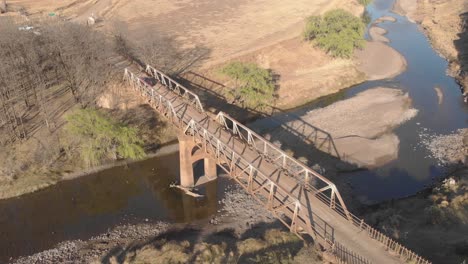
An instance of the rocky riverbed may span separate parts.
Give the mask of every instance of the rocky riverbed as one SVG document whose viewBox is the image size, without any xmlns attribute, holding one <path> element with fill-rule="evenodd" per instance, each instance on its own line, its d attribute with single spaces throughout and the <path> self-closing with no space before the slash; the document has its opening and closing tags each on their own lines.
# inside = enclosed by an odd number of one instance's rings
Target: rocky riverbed
<svg viewBox="0 0 468 264">
<path fill-rule="evenodd" d="M 190 224 L 171 224 L 163 222 L 146 222 L 134 224 L 120 225 L 112 228 L 104 233 L 87 240 L 77 240 L 63 242 L 51 249 L 11 261 L 16 264 L 49 263 L 106 263 L 126 258 L 134 253 L 136 257 L 142 257 L 150 251 L 163 259 L 162 251 L 156 251 L 155 247 L 149 246 L 155 241 L 165 241 L 172 245 L 171 254 L 180 254 L 189 256 L 198 250 L 205 250 L 207 246 L 206 242 L 215 237 L 224 241 L 238 241 L 231 245 L 224 245 L 213 242 L 210 248 L 235 247 L 230 249 L 241 258 L 247 251 L 251 253 L 263 248 L 272 247 L 283 244 L 285 252 L 294 253 L 289 258 L 298 260 L 305 259 L 320 260 L 320 254 L 312 247 L 304 248 L 303 242 L 283 228 L 283 227 L 270 213 L 239 186 L 230 184 L 224 191 L 226 192 L 225 198 L 218 202 L 222 204 L 221 210 L 209 220 L 201 221 Z M 192 252 L 184 247 L 184 242 L 194 245 L 196 249 Z M 219 252 L 214 254 L 221 258 L 227 258 L 231 255 Z M 249 246 L 255 247 L 250 249 L 244 247 Z M 311 263 L 309 262 L 295 262 L 299 263 Z"/>
</svg>

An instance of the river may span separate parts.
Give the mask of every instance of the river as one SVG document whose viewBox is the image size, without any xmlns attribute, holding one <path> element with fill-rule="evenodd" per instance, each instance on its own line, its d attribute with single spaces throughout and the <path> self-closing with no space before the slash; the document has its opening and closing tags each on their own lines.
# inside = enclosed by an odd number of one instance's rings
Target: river
<svg viewBox="0 0 468 264">
<path fill-rule="evenodd" d="M 168 155 L 110 169 L 84 177 L 62 182 L 37 192 L 19 197 L 0 201 L 0 262 L 5 262 L 11 257 L 31 254 L 52 247 L 62 241 L 76 239 L 86 239 L 105 232 L 116 225 L 149 221 L 189 222 L 205 221 L 219 210 L 218 200 L 223 197 L 223 190 L 230 182 L 222 178 L 208 184 L 202 191 L 207 194 L 203 200 L 182 195 L 179 191 L 169 188 L 169 184 L 177 179 L 178 171 L 178 152 Z M 435 165 L 438 161 L 427 157 L 429 153 L 420 143 L 420 132 L 447 134 L 457 129 L 467 127 L 468 106 L 463 103 L 458 85 L 452 77 L 445 75 L 449 64 L 433 50 L 428 40 L 416 25 L 390 11 L 393 4 L 391 0 L 375 0 L 367 9 L 373 20 L 386 14 L 397 18 L 397 23 L 387 22 L 379 25 L 390 32 L 386 35 L 390 40 L 390 45 L 397 50 L 406 58 L 408 65 L 406 71 L 397 77 L 387 80 L 367 82 L 344 90 L 283 114 L 256 121 L 254 125 L 260 124 L 263 129 L 271 128 L 295 115 L 299 116 L 315 108 L 325 106 L 337 101 L 349 98 L 364 90 L 379 86 L 394 87 L 408 92 L 413 101 L 413 106 L 420 111 L 416 117 L 395 130 L 400 140 L 399 154 L 398 159 L 382 167 L 370 170 L 359 171 L 338 175 L 351 183 L 355 193 L 362 201 L 375 202 L 411 195 L 422 189 L 436 178 L 446 175 L 446 168 Z M 434 90 L 434 86 L 439 86 L 444 94 L 442 103 L 438 105 L 438 98 Z"/>
<path fill-rule="evenodd" d="M 85 239 L 104 233 L 109 229 L 117 225 L 147 222 L 167 221 L 173 223 L 185 223 L 206 220 L 218 211 L 218 200 L 224 197 L 222 192 L 229 183 L 228 179 L 220 178 L 207 184 L 199 191 L 207 196 L 201 199 L 182 194 L 178 189 L 168 187 L 172 183 L 177 181 L 179 172 L 178 163 L 178 151 L 171 154 L 105 170 L 100 172 L 71 180 L 63 181 L 55 185 L 42 190 L 15 198 L 0 200 L 0 264 L 12 257 L 27 255 L 50 248 L 60 242 L 68 240 Z M 196 172 L 200 175 L 203 169 L 196 167 Z"/>
<path fill-rule="evenodd" d="M 421 143 L 420 134 L 449 134 L 458 129 L 468 127 L 468 105 L 463 102 L 459 86 L 453 77 L 447 76 L 448 62 L 434 51 L 428 39 L 417 25 L 391 11 L 393 4 L 393 0 L 376 0 L 366 8 L 373 21 L 381 16 L 391 16 L 397 18 L 396 22 L 385 22 L 378 25 L 388 31 L 387 37 L 390 41 L 389 45 L 402 54 L 407 59 L 407 69 L 401 74 L 391 79 L 366 82 L 319 99 L 304 106 L 267 118 L 255 121 L 249 126 L 257 127 L 259 131 L 263 132 L 281 125 L 281 123 L 295 119 L 313 109 L 326 106 L 335 102 L 353 97 L 358 93 L 374 87 L 382 86 L 400 89 L 408 93 L 413 102 L 413 107 L 419 110 L 417 116 L 399 127 L 394 131 L 400 140 L 398 158 L 390 163 L 376 169 L 339 174 L 340 179 L 350 183 L 354 193 L 362 202 L 371 203 L 413 195 L 439 178 L 447 175 L 448 169 L 443 166 L 437 166 L 438 161 L 430 157 L 430 153 Z M 439 106 L 437 94 L 433 88 L 439 86 L 443 94 L 443 101 Z"/>
</svg>

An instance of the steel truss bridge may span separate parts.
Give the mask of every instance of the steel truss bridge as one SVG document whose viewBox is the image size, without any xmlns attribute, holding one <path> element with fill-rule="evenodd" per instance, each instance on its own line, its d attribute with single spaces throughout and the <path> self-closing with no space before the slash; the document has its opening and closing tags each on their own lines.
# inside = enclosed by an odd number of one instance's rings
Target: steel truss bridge
<svg viewBox="0 0 468 264">
<path fill-rule="evenodd" d="M 168 119 L 179 131 L 179 140 L 186 137 L 206 157 L 212 160 L 255 199 L 272 213 L 292 232 L 301 237 L 310 236 L 335 258 L 337 263 L 375 263 L 379 264 L 400 263 L 430 264 L 430 262 L 368 225 L 361 219 L 349 212 L 336 186 L 329 180 L 286 153 L 281 149 L 225 113 L 220 112 L 216 115 L 206 112 L 198 96 L 162 72 L 148 65 L 145 70 L 134 67 L 124 69 L 124 78 L 133 89 L 138 93 L 157 111 Z M 154 82 L 147 81 L 150 77 Z"/>
</svg>

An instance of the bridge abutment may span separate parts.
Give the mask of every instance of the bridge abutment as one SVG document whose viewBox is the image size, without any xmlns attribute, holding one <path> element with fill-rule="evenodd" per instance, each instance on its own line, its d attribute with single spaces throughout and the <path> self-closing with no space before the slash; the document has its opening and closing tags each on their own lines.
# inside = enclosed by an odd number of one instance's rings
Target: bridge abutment
<svg viewBox="0 0 468 264">
<path fill-rule="evenodd" d="M 193 137 L 182 134 L 178 135 L 179 145 L 180 169 L 180 184 L 182 187 L 189 188 L 196 186 L 197 182 L 195 181 L 194 164 L 198 161 L 204 159 L 204 179 L 199 183 L 201 184 L 217 179 L 217 165 L 216 160 L 212 159 L 207 153 L 194 142 Z"/>
</svg>

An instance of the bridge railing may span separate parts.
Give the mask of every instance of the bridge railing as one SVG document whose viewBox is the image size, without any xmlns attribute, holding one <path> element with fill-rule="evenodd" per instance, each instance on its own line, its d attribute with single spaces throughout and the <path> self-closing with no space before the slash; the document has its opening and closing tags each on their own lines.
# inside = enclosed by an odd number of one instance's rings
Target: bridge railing
<svg viewBox="0 0 468 264">
<path fill-rule="evenodd" d="M 168 118 L 173 124 L 180 128 L 186 125 L 185 132 L 193 136 L 195 140 L 202 144 L 206 152 L 214 156 L 225 171 L 260 203 L 264 205 L 273 214 L 294 233 L 300 236 L 301 233 L 307 233 L 329 244 L 330 248 L 335 243 L 334 238 L 334 229 L 324 220 L 319 216 L 312 212 L 310 207 L 304 204 L 286 190 L 275 183 L 240 155 L 227 145 L 222 142 L 218 138 L 192 119 L 189 120 L 187 116 L 177 113 L 171 102 L 167 99 L 155 89 L 126 68 L 124 78 L 129 84 L 144 97 L 149 99 L 149 103 L 162 114 Z M 346 259 L 341 259 L 341 255 L 337 254 L 336 257 L 342 261 L 346 261 Z M 368 264 L 368 262 L 353 262 L 360 264 Z"/>
<path fill-rule="evenodd" d="M 204 112 L 204 109 L 198 96 L 197 95 L 180 84 L 162 72 L 154 68 L 147 64 L 146 68 L 146 72 L 151 76 L 155 78 L 155 79 L 178 95 L 185 99 L 200 112 Z"/>
<path fill-rule="evenodd" d="M 329 252 L 337 258 L 339 264 L 345 264 L 350 263 L 354 264 L 355 263 L 370 264 L 372 263 L 358 254 L 350 250 L 343 245 L 337 241 L 333 242 L 330 242 L 331 246 L 329 250 Z"/>
<path fill-rule="evenodd" d="M 290 156 L 279 148 L 236 120 L 221 111 L 217 117 L 217 121 L 228 130 L 239 138 L 244 141 L 262 155 L 269 157 L 270 161 L 289 172 L 293 177 L 298 178 L 300 182 L 320 200 L 341 216 L 348 220 L 355 226 L 365 231 L 372 238 L 380 242 L 386 249 L 395 253 L 404 259 L 415 261 L 416 264 L 427 264 L 431 263 L 382 233 L 373 228 L 358 217 L 348 211 L 335 185 L 326 178 Z M 332 192 L 327 193 L 328 189 Z"/>
<path fill-rule="evenodd" d="M 140 78 L 133 73 L 127 69 L 125 69 L 124 78 L 131 86 L 135 90 L 139 92 L 144 98 L 149 99 L 148 103 L 153 107 L 157 109 L 160 113 L 167 117 L 172 123 L 178 127 L 180 127 L 188 123 L 190 119 L 183 115 L 178 114 L 173 105 L 171 101 L 167 100 L 163 95 L 157 92 L 157 90 L 152 87 Z"/>
<path fill-rule="evenodd" d="M 294 233 L 300 236 L 301 233 L 307 233 L 312 236 L 325 242 L 333 250 L 329 251 L 342 263 L 371 264 L 369 261 L 348 249 L 334 240 L 334 229 L 324 220 L 312 211 L 312 208 L 304 203 L 285 189 L 278 185 L 271 179 L 256 168 L 255 165 L 249 162 L 227 145 L 220 141 L 218 137 L 212 134 L 206 129 L 193 120 L 191 120 L 185 129 L 185 133 L 193 136 L 196 142 L 202 145 L 205 152 L 214 156 L 223 169 L 239 184 L 259 202 L 263 205 L 285 225 Z"/>
<path fill-rule="evenodd" d="M 306 185 L 331 208 L 335 208 L 338 203 L 339 207 L 339 213 L 351 220 L 351 217 L 341 196 L 336 186 L 329 180 L 294 158 L 293 158 L 278 147 L 236 120 L 223 112 L 219 112 L 216 119 L 223 127 L 242 140 L 244 140 L 248 145 L 256 150 L 260 154 L 267 158 L 273 163 L 283 169 L 301 182 Z"/>
<path fill-rule="evenodd" d="M 355 256 L 353 261 L 343 258 L 344 254 L 350 256 L 350 251 L 343 246 L 336 247 L 337 243 L 333 237 L 333 228 L 295 197 L 279 186 L 233 150 L 189 117 L 178 113 L 171 102 L 147 83 L 127 69 L 125 69 L 124 79 L 143 96 L 148 99 L 150 104 L 179 128 L 185 128 L 185 132 L 191 133 L 195 139 L 204 145 L 206 151 L 215 155 L 218 160 L 224 161 L 225 166 L 220 162 L 222 168 L 233 175 L 234 179 L 275 215 L 293 232 L 298 234 L 304 231 L 321 239 L 331 247 L 335 247 L 333 254 L 344 263 L 360 263 L 367 264 L 366 260 Z M 403 259 L 419 264 L 430 264 L 430 262 L 373 228 L 361 219 L 347 211 L 343 203 L 336 203 L 334 195 L 329 197 L 323 193 L 325 189 L 331 189 L 333 194 L 333 183 L 320 189 L 314 187 L 308 179 L 301 182 L 306 185 L 305 190 L 313 192 L 315 196 L 343 217 L 347 219 L 355 226 L 366 232 L 372 238 L 384 245 L 386 249 L 395 253 Z M 299 171 L 297 175 L 302 176 L 306 179 L 305 175 L 314 176 L 319 180 L 325 179 L 325 183 L 329 182 L 326 178 L 311 170 L 301 163 L 291 158 L 285 153 L 234 119 L 230 119 L 232 123 L 230 127 L 227 122 L 223 122 L 226 129 L 230 129 L 232 133 L 252 142 L 247 144 L 258 150 L 257 144 L 253 145 L 253 140 L 268 145 L 266 150 L 272 149 L 279 152 L 278 156 L 283 163 L 284 155 L 287 155 L 286 161 L 292 160 L 294 164 L 299 165 L 307 172 Z M 284 168 L 294 168 L 292 164 Z"/>
<path fill-rule="evenodd" d="M 236 135 L 261 154 L 269 157 L 272 162 L 288 171 L 302 182 L 310 191 L 314 192 L 316 197 L 343 217 L 349 220 L 352 224 L 361 229 L 366 231 L 369 236 L 383 244 L 387 249 L 396 253 L 405 259 L 414 260 L 418 264 L 423 264 L 430 263 L 410 250 L 401 246 L 401 245 L 370 226 L 361 219 L 349 212 L 346 207 L 335 185 L 327 179 L 316 172 L 310 169 L 305 165 L 291 157 L 286 153 L 270 142 L 250 129 L 224 113 L 220 112 L 217 117 L 217 121 L 227 129 L 230 130 L 232 134 Z M 327 196 L 326 190 L 331 190 L 331 194 Z M 320 183 L 325 186 L 321 188 Z M 338 198 L 338 204 L 336 201 Z"/>
</svg>

